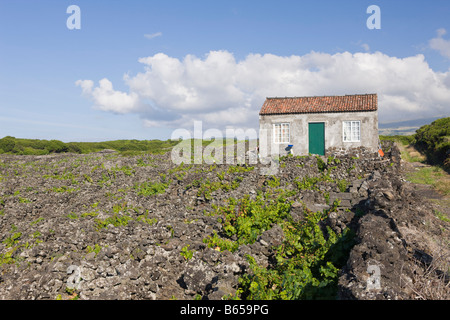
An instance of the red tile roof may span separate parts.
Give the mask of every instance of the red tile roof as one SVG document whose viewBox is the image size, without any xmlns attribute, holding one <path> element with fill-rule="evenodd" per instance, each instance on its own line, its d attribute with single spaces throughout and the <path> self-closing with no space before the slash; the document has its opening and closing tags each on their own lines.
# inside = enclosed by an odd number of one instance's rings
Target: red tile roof
<svg viewBox="0 0 450 320">
<path fill-rule="evenodd" d="M 328 96 L 301 97 L 269 98 L 266 99 L 260 111 L 259 115 L 291 114 L 306 113 L 323 113 L 344 112 L 377 111 L 377 94 L 364 94 L 362 95 Z"/>
</svg>

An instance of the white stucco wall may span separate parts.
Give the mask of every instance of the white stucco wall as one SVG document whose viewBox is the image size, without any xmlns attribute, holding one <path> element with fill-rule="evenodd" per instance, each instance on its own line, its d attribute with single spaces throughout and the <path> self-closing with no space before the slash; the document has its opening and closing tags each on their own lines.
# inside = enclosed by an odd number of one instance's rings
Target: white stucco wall
<svg viewBox="0 0 450 320">
<path fill-rule="evenodd" d="M 304 155 L 309 154 L 308 123 L 313 122 L 323 122 L 325 125 L 325 153 L 330 147 L 343 148 L 349 148 L 363 146 L 374 151 L 378 150 L 378 116 L 377 111 L 369 111 L 371 112 L 328 113 L 304 114 L 266 115 L 260 117 L 260 145 L 265 143 L 265 138 L 267 138 L 267 152 L 270 153 L 278 147 L 281 154 L 285 154 L 288 144 L 284 143 L 275 145 L 273 141 L 273 124 L 278 123 L 290 123 L 290 144 L 293 145 L 292 151 L 294 155 Z M 343 142 L 343 121 L 360 121 L 360 142 Z"/>
</svg>

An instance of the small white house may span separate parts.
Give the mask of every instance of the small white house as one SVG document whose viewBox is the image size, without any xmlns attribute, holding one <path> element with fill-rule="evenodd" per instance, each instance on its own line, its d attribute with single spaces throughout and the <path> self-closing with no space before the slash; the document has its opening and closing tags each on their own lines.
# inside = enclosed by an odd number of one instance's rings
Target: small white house
<svg viewBox="0 0 450 320">
<path fill-rule="evenodd" d="M 276 149 L 282 154 L 290 151 L 295 155 L 303 155 L 310 154 L 326 155 L 331 148 L 344 149 L 363 146 L 376 152 L 378 148 L 378 109 L 377 94 L 365 94 L 361 95 L 329 96 L 270 98 L 266 99 L 259 113 L 260 131 L 260 142 L 266 141 L 268 153 L 272 153 Z"/>
</svg>

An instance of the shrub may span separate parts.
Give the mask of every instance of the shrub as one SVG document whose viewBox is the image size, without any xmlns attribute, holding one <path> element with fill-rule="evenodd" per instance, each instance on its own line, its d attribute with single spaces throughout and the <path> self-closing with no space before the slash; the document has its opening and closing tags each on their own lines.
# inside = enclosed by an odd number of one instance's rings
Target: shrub
<svg viewBox="0 0 450 320">
<path fill-rule="evenodd" d="M 2 149 L 5 153 L 10 152 L 14 149 L 15 145 L 15 138 L 10 136 L 7 136 L 1 139 L 0 140 L 0 149 Z"/>
<path fill-rule="evenodd" d="M 415 138 L 415 144 L 416 148 L 427 156 L 427 160 L 432 164 L 437 164 L 446 166 L 446 170 L 450 169 L 450 159 L 450 117 L 449 117 L 436 120 L 430 124 L 423 126 L 416 131 Z"/>
<path fill-rule="evenodd" d="M 337 185 L 339 190 L 341 191 L 339 192 L 344 192 L 346 191 L 348 186 L 348 182 L 344 179 L 337 181 Z"/>
<path fill-rule="evenodd" d="M 49 153 L 59 153 L 68 152 L 69 150 L 68 146 L 64 143 L 62 141 L 56 140 L 50 140 L 46 146 L 46 150 L 47 149 Z"/>
<path fill-rule="evenodd" d="M 71 142 L 67 143 L 57 140 L 19 139 L 9 136 L 0 139 L 0 153 L 30 154 L 39 155 L 51 153 L 58 153 L 69 152 L 82 154 L 83 153 L 97 152 L 106 149 L 112 149 L 118 151 L 123 155 L 136 155 L 144 153 L 161 154 L 169 151 L 180 142 L 168 140 L 167 141 L 153 140 L 120 140 L 100 142 Z"/>
<path fill-rule="evenodd" d="M 321 173 L 322 172 L 327 168 L 327 164 L 324 162 L 320 156 L 316 156 L 318 169 Z"/>
<path fill-rule="evenodd" d="M 187 245 L 183 247 L 180 253 L 180 255 L 184 257 L 186 260 L 190 260 L 193 256 L 194 251 L 193 250 L 189 250 L 187 249 L 191 246 L 189 245 Z"/>
<path fill-rule="evenodd" d="M 85 153 L 80 145 L 81 144 L 73 143 L 69 143 L 68 145 L 67 143 L 68 151 L 68 152 L 81 154 L 84 153 Z"/>
<path fill-rule="evenodd" d="M 240 288 L 238 292 L 239 298 L 254 300 L 268 300 L 277 299 L 286 300 L 309 299 L 335 299 L 339 267 L 346 261 L 346 253 L 353 244 L 353 234 L 347 229 L 340 235 L 335 234 L 328 226 L 324 231 L 320 226 L 320 222 L 326 218 L 327 212 L 307 212 L 305 220 L 297 223 L 290 221 L 281 221 L 285 238 L 282 244 L 276 248 L 274 264 L 268 268 L 264 268 L 258 265 L 253 257 L 247 256 L 252 271 L 240 278 Z"/>
</svg>

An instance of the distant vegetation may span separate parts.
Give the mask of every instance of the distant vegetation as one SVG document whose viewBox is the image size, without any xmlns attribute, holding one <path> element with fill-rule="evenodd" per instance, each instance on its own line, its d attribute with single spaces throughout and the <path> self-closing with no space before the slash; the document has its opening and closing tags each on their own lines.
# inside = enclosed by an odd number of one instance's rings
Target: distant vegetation
<svg viewBox="0 0 450 320">
<path fill-rule="evenodd" d="M 11 136 L 6 136 L 0 140 L 0 154 L 27 155 L 43 155 L 59 153 L 69 153 L 86 154 L 94 152 L 98 152 L 107 149 L 114 150 L 124 155 L 135 155 L 143 153 L 156 154 L 165 153 L 171 151 L 173 147 L 179 144 L 181 140 L 119 140 L 100 142 L 69 142 L 65 143 L 58 140 L 19 139 Z M 184 141 L 191 145 L 191 151 L 194 152 L 194 146 L 198 144 L 204 147 L 212 144 L 223 145 L 230 142 L 237 143 L 244 141 L 235 139 L 212 139 L 206 139 L 196 142 L 193 139 Z M 245 143 L 246 148 L 250 147 L 247 139 Z"/>
<path fill-rule="evenodd" d="M 445 169 L 450 169 L 450 117 L 436 120 L 429 125 L 426 125 L 417 130 L 414 136 L 414 144 L 417 149 L 426 155 L 428 162 L 432 164 L 444 165 Z"/>
<path fill-rule="evenodd" d="M 435 120 L 431 124 L 425 125 L 419 128 L 414 135 L 404 136 L 396 135 L 398 136 L 380 136 L 380 140 L 392 140 L 400 143 L 404 145 L 411 145 L 426 156 L 426 162 L 433 165 L 437 165 L 443 167 L 447 172 L 450 171 L 450 117 Z"/>
<path fill-rule="evenodd" d="M 169 140 L 165 141 L 157 140 L 120 140 L 101 142 L 70 142 L 66 143 L 56 140 L 19 139 L 14 137 L 8 136 L 0 139 L 0 153 L 14 154 L 19 155 L 45 155 L 55 153 L 74 153 L 83 154 L 100 151 L 105 149 L 109 149 L 117 151 L 123 154 L 130 154 L 144 152 L 155 154 L 160 153 L 164 153 L 172 149 L 179 142 Z"/>
</svg>

